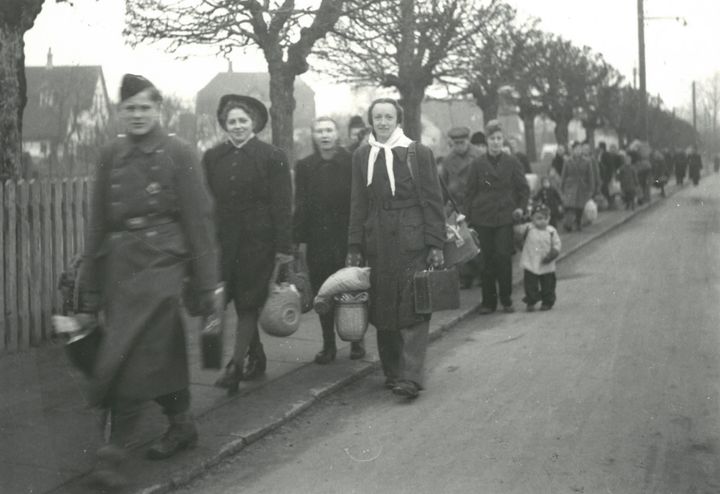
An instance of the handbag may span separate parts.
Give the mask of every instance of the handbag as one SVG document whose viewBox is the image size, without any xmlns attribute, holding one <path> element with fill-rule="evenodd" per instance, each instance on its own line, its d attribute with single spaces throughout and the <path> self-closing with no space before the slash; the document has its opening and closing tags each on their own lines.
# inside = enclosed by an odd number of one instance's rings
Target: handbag
<svg viewBox="0 0 720 494">
<path fill-rule="evenodd" d="M 99 349 L 103 336 L 102 329 L 97 319 L 89 319 L 87 323 L 83 323 L 75 316 L 53 315 L 52 320 L 54 334 L 61 335 L 66 339 L 64 347 L 66 354 L 72 365 L 82 372 L 87 378 L 92 376 Z"/>
<path fill-rule="evenodd" d="M 258 324 L 267 334 L 279 337 L 286 337 L 292 335 L 299 327 L 301 311 L 300 300 L 300 294 L 297 289 L 293 284 L 286 282 L 278 283 L 277 280 L 281 263 L 276 263 L 271 276 L 269 286 L 269 295 L 263 307 L 258 320 Z"/>
<path fill-rule="evenodd" d="M 413 285 L 415 308 L 415 312 L 419 314 L 430 314 L 438 311 L 456 309 L 460 308 L 460 294 L 459 277 L 456 268 L 452 267 L 453 268 L 436 270 L 431 268 L 427 270 L 416 272 L 413 277 Z"/>
<path fill-rule="evenodd" d="M 296 253 L 295 258 L 289 265 L 288 282 L 294 285 L 300 294 L 301 312 L 304 313 L 309 312 L 313 307 L 314 295 L 310 279 L 309 271 L 304 254 Z"/>
<path fill-rule="evenodd" d="M 479 239 L 477 232 L 468 226 L 464 216 L 460 211 L 458 206 L 447 187 L 442 177 L 438 176 L 440 184 L 452 205 L 453 211 L 449 218 L 445 218 L 446 239 L 443 245 L 443 255 L 446 267 L 450 267 L 470 261 L 480 254 Z M 415 142 L 408 147 L 407 162 L 412 178 L 419 177 L 419 170 L 416 158 Z M 425 203 L 419 180 L 414 180 L 416 193 L 421 204 Z"/>
</svg>

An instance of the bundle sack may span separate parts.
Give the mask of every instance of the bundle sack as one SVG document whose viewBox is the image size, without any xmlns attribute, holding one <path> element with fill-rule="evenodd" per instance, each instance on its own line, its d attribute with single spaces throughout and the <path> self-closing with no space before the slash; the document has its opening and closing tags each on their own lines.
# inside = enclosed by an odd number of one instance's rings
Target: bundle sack
<svg viewBox="0 0 720 494">
<path fill-rule="evenodd" d="M 314 308 L 320 315 L 331 311 L 333 296 L 344 293 L 363 291 L 370 289 L 370 267 L 346 267 L 340 269 L 328 278 L 321 286 L 314 300 Z"/>
<path fill-rule="evenodd" d="M 586 224 L 591 224 L 598 219 L 598 207 L 596 202 L 592 199 L 587 201 L 583 210 L 583 219 Z"/>
</svg>

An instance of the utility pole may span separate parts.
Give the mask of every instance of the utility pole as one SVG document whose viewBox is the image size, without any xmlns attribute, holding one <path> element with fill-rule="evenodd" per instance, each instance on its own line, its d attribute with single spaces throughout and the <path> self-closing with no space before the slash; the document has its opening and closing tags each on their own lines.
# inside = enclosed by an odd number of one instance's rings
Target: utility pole
<svg viewBox="0 0 720 494">
<path fill-rule="evenodd" d="M 637 0 L 638 35 L 639 55 L 639 84 L 641 103 L 641 137 L 644 141 L 648 141 L 648 112 L 647 103 L 646 80 L 645 51 L 644 28 L 645 19 L 644 18 L 644 9 L 643 0 Z"/>
<path fill-rule="evenodd" d="M 692 114 L 693 128 L 695 132 L 696 134 L 697 132 L 697 124 L 696 119 L 697 121 L 696 100 L 696 84 L 694 80 L 692 83 Z"/>
</svg>

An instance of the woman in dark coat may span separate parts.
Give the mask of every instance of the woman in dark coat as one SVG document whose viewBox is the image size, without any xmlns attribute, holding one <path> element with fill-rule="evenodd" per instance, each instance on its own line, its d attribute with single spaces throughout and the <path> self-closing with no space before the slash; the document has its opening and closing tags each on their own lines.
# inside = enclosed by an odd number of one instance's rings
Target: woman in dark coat
<svg viewBox="0 0 720 494">
<path fill-rule="evenodd" d="M 407 138 L 401 130 L 403 110 L 395 100 L 385 98 L 374 101 L 370 107 L 368 114 L 373 131 L 366 145 L 361 146 L 353 155 L 351 209 L 348 242 L 348 265 L 359 265 L 364 259 L 371 268 L 370 308 L 369 320 L 377 329 L 378 348 L 387 386 L 397 395 L 415 399 L 423 385 L 423 370 L 429 331 L 429 315 L 417 314 L 414 309 L 413 286 L 413 273 L 427 269 L 429 264 L 439 268 L 443 263 L 442 249 L 445 237 L 443 202 L 434 157 L 430 149 Z M 413 176 L 408 159 L 415 159 L 420 176 Z M 417 179 L 424 200 L 419 199 L 415 183 Z"/>
<path fill-rule="evenodd" d="M 218 283 L 217 252 L 212 217 L 212 206 L 195 152 L 187 143 L 166 134 L 159 124 L 162 97 L 146 78 L 129 74 L 124 76 L 121 88 L 120 115 L 127 132 L 103 148 L 90 204 L 90 214 L 82 266 L 79 277 L 80 299 L 78 312 L 88 318 L 101 309 L 104 315 L 103 335 L 89 382 L 89 397 L 93 404 L 109 410 L 112 420 L 110 444 L 98 451 L 99 461 L 96 471 L 96 481 L 114 486 L 122 482 L 116 467 L 133 435 L 144 401 L 153 400 L 162 406 L 170 424 L 167 433 L 146 452 L 151 459 L 162 459 L 196 443 L 198 435 L 189 412 L 190 399 L 188 361 L 180 301 L 183 282 L 191 267 L 194 290 L 201 295 L 201 312 L 207 315 L 213 311 L 213 292 Z"/>
<path fill-rule="evenodd" d="M 468 214 L 469 223 L 478 233 L 484 265 L 481 275 L 482 295 L 482 303 L 478 313 L 488 315 L 497 309 L 498 297 L 505 313 L 514 312 L 511 296 L 512 285 L 513 222 L 521 219 L 527 207 L 530 191 L 521 163 L 514 156 L 503 151 L 503 143 L 504 137 L 502 128 L 497 120 L 492 120 L 487 124 L 488 153 L 473 161 L 469 174 L 465 199 L 465 210 Z"/>
<path fill-rule="evenodd" d="M 701 157 L 694 146 L 690 146 L 688 149 L 688 157 L 687 159 L 689 171 L 689 176 L 695 186 L 699 184 L 701 174 L 701 170 L 703 166 Z"/>
<path fill-rule="evenodd" d="M 568 214 L 565 219 L 565 228 L 569 231 L 572 227 L 571 221 L 574 219 L 576 230 L 579 231 L 582 229 L 582 217 L 584 208 L 586 204 L 593 196 L 596 187 L 595 180 L 596 176 L 594 172 L 592 162 L 587 158 L 582 155 L 582 149 L 580 144 L 574 143 L 572 149 L 572 154 L 570 158 L 566 163 L 561 178 L 561 185 L 560 190 L 563 200 L 564 207 Z"/>
<path fill-rule="evenodd" d="M 215 385 L 236 392 L 240 379 L 253 379 L 265 372 L 266 358 L 260 342 L 257 326 L 259 312 L 267 299 L 269 283 L 275 264 L 291 261 L 291 182 L 288 161 L 283 151 L 259 140 L 256 136 L 264 127 L 268 119 L 267 110 L 261 102 L 251 97 L 231 94 L 220 98 L 217 115 L 220 125 L 228 133 L 228 140 L 208 150 L 202 158 L 208 184 L 216 202 L 216 220 L 221 252 L 221 274 L 226 286 L 228 299 L 233 301 L 237 316 L 236 340 L 233 358 Z M 250 347 L 247 369 L 243 369 L 243 362 Z"/>
<path fill-rule="evenodd" d="M 312 287 L 316 294 L 328 277 L 343 267 L 346 260 L 352 172 L 351 154 L 340 146 L 337 123 L 329 117 L 321 117 L 314 122 L 312 132 L 315 153 L 297 162 L 295 169 L 295 209 L 293 230 L 294 240 L 306 254 Z M 324 348 L 314 357 L 317 364 L 327 364 L 336 358 L 336 347 L 334 321 L 334 312 L 320 315 Z M 350 359 L 359 359 L 365 355 L 364 342 L 352 342 Z"/>
</svg>

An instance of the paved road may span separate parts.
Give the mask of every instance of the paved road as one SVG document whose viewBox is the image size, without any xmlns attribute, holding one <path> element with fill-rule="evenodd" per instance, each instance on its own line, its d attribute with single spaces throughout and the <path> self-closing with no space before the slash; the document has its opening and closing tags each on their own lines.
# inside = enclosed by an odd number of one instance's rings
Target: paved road
<svg viewBox="0 0 720 494">
<path fill-rule="evenodd" d="M 720 493 L 720 195 L 716 178 L 683 191 L 560 265 L 557 307 L 549 313 L 498 315 L 469 320 L 430 347 L 428 391 L 412 404 L 402 403 L 382 388 L 382 375 L 376 374 L 355 384 L 253 446 L 181 492 L 192 493 L 460 493 L 517 494 L 600 493 L 625 494 Z"/>
</svg>

